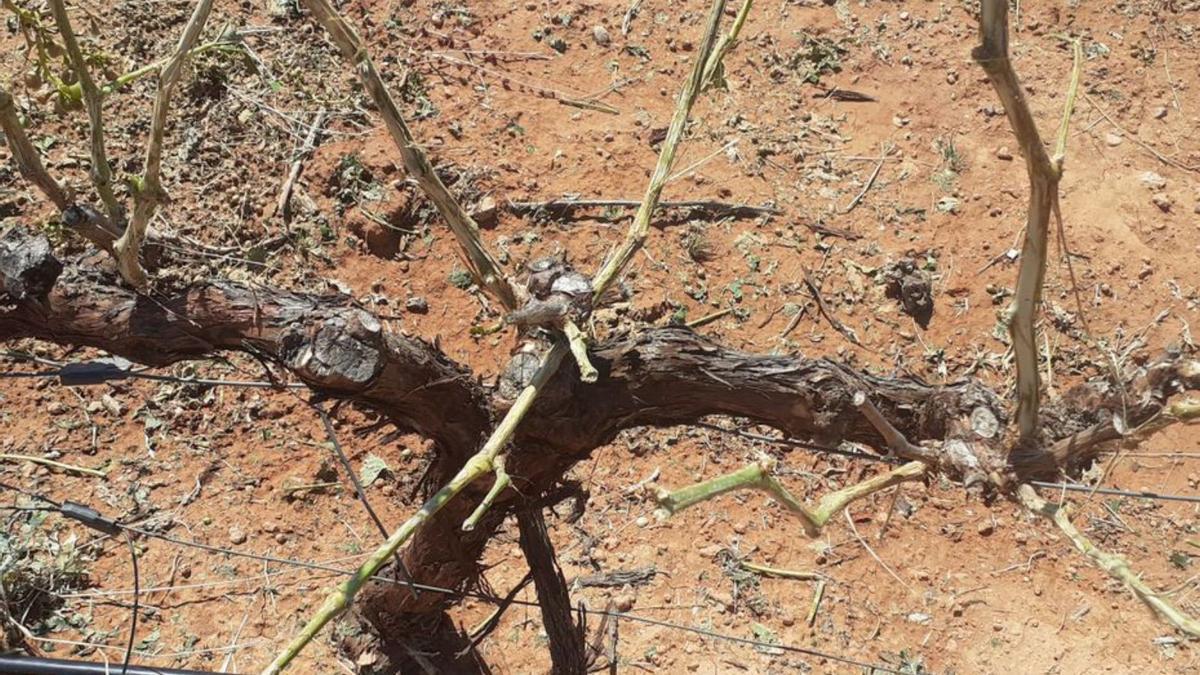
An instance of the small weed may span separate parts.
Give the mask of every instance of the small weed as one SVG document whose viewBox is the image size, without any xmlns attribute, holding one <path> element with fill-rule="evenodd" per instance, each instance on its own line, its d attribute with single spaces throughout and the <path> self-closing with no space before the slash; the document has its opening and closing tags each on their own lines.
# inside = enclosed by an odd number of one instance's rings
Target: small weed
<svg viewBox="0 0 1200 675">
<path fill-rule="evenodd" d="M 759 272 L 761 263 L 761 259 L 759 255 L 754 252 L 754 248 L 762 245 L 762 241 L 752 233 L 748 232 L 744 232 L 737 239 L 734 246 L 740 251 L 745 259 L 751 273 Z"/>
<path fill-rule="evenodd" d="M 414 71 L 409 71 L 405 75 L 399 91 L 400 98 L 415 109 L 412 115 L 413 119 L 424 119 L 436 116 L 439 112 L 429 97 L 426 83 L 422 75 Z"/>
<path fill-rule="evenodd" d="M 952 192 L 958 177 L 966 168 L 966 161 L 959 152 L 953 138 L 938 137 L 935 141 L 935 147 L 940 157 L 940 166 L 933 176 L 933 180 L 943 191 Z"/>
<path fill-rule="evenodd" d="M 1084 47 L 1085 55 L 1088 60 L 1091 60 L 1108 56 L 1112 50 L 1104 43 L 1096 41 L 1087 41 Z"/>
<path fill-rule="evenodd" d="M 703 263 L 711 260 L 715 258 L 715 251 L 707 236 L 705 228 L 701 226 L 690 228 L 684 237 L 684 246 L 688 256 L 692 260 L 697 263 Z"/>
<path fill-rule="evenodd" d="M 813 84 L 819 84 L 823 75 L 840 72 L 842 68 L 841 59 L 848 51 L 843 42 L 833 40 L 828 38 L 818 37 L 801 31 L 798 35 L 801 43 L 800 49 L 792 55 L 787 64 L 790 69 L 800 74 L 804 81 Z"/>
<path fill-rule="evenodd" d="M 135 645 L 135 649 L 140 652 L 144 652 L 153 654 L 161 650 L 158 644 L 161 638 L 161 629 L 155 628 L 147 635 L 141 638 Z"/>
<path fill-rule="evenodd" d="M 362 162 L 358 154 L 352 153 L 343 156 L 333 177 L 334 195 L 342 207 L 359 203 L 363 200 L 377 201 L 382 198 L 382 188 L 375 180 L 369 169 Z"/>
<path fill-rule="evenodd" d="M 755 645 L 755 651 L 770 655 L 776 655 L 785 654 L 784 650 L 768 645 L 775 645 L 780 643 L 779 637 L 767 627 L 759 623 L 751 623 L 751 630 L 755 640 L 761 644 Z"/>
<path fill-rule="evenodd" d="M 744 295 L 742 289 L 744 285 L 743 279 L 736 279 L 727 286 L 726 289 L 732 296 L 736 302 L 742 302 Z"/>
<path fill-rule="evenodd" d="M 911 654 L 906 650 L 901 650 L 898 656 L 899 662 L 899 671 L 907 675 L 927 675 L 930 671 L 924 666 L 923 657 L 917 654 Z"/>
<path fill-rule="evenodd" d="M 644 61 L 648 61 L 652 59 L 649 52 L 644 46 L 630 44 L 624 47 L 623 51 Z"/>
<path fill-rule="evenodd" d="M 62 602 L 58 594 L 85 588 L 88 580 L 86 566 L 90 559 L 78 548 L 75 535 L 60 537 L 60 532 L 45 526 L 46 512 L 32 512 L 15 516 L 8 521 L 8 528 L 0 534 L 0 621 L 8 643 L 19 643 L 22 637 L 16 626 L 16 621 L 35 633 L 41 633 L 58 625 L 73 625 L 87 622 L 75 612 L 68 616 L 62 614 Z"/>
<path fill-rule="evenodd" d="M 474 284 L 473 280 L 469 272 L 462 268 L 455 268 L 448 276 L 448 280 L 451 285 L 462 290 L 467 290 Z"/>
<path fill-rule="evenodd" d="M 334 624 L 334 635 L 336 640 L 340 642 L 349 638 L 354 638 L 363 635 L 362 624 L 355 621 L 339 621 Z"/>
<path fill-rule="evenodd" d="M 768 608 L 768 602 L 759 589 L 759 577 L 741 566 L 742 559 L 736 551 L 726 548 L 718 552 L 716 559 L 723 573 L 733 583 L 733 590 L 732 597 L 735 603 L 743 603 L 755 616 L 762 616 Z"/>
<path fill-rule="evenodd" d="M 477 20 L 466 4 L 462 4 L 446 2 L 437 2 L 432 17 L 435 25 L 439 26 L 446 22 L 447 19 L 451 19 L 457 22 L 459 27 L 466 28 L 474 24 Z"/>
<path fill-rule="evenodd" d="M 961 173 L 965 167 L 965 161 L 959 153 L 956 146 L 953 138 L 940 138 L 935 141 L 944 166 L 955 173 Z"/>
</svg>

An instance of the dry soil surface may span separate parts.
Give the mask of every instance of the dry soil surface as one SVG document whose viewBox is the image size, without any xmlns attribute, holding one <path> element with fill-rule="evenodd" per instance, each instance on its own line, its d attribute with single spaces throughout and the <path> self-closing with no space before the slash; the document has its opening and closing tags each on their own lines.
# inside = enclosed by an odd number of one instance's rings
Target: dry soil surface
<svg viewBox="0 0 1200 675">
<path fill-rule="evenodd" d="M 1013 372 L 999 315 L 1015 281 L 1014 251 L 1024 220 L 1027 177 L 998 100 L 969 53 L 977 37 L 971 2 L 782 1 L 757 3 L 725 67 L 725 83 L 700 97 L 665 198 L 775 205 L 783 215 L 759 219 L 664 213 L 626 277 L 629 304 L 600 314 L 596 330 L 700 320 L 697 330 L 747 351 L 834 357 L 864 368 L 943 382 L 974 375 L 1007 395 Z M 654 474 L 669 487 L 709 478 L 769 451 L 781 458 L 786 482 L 809 500 L 878 471 L 879 465 L 734 437 L 699 427 L 629 432 L 575 468 L 592 497 L 579 522 L 549 516 L 566 579 L 653 568 L 645 582 L 616 587 L 575 587 L 575 601 L 719 633 L 798 647 L 918 673 L 1197 672 L 1197 651 L 1047 527 L 1009 503 L 981 504 L 951 484 L 909 484 L 855 505 L 813 541 L 767 496 L 738 493 L 662 521 L 638 484 Z M 469 332 L 497 315 L 465 281 L 452 236 L 410 183 L 379 117 L 319 28 L 283 0 L 219 0 L 204 39 L 237 30 L 246 49 L 206 51 L 187 66 L 167 134 L 164 164 L 171 199 L 156 224 L 225 250 L 160 272 L 177 280 L 219 274 L 285 288 L 348 291 L 400 332 L 431 339 L 490 383 L 516 346 L 511 331 L 479 338 Z M 469 207 L 495 211 L 484 236 L 511 269 L 560 250 L 582 269 L 594 269 L 620 238 L 632 211 L 600 208 L 571 219 L 512 214 L 505 203 L 562 197 L 640 199 L 701 32 L 707 2 L 630 0 L 453 2 L 355 0 L 343 3 L 434 160 Z M 1062 206 L 1080 304 L 1060 250 L 1048 271 L 1044 328 L 1046 384 L 1052 396 L 1120 361 L 1189 342 L 1198 302 L 1200 235 L 1200 9 L 1186 0 L 1019 2 L 1011 40 L 1016 65 L 1045 136 L 1058 124 L 1071 65 L 1069 38 L 1083 40 L 1082 90 L 1069 138 Z M 104 479 L 5 460 L 0 480 L 165 529 L 173 536 L 273 556 L 351 566 L 381 538 L 336 470 L 322 427 L 300 392 L 135 381 L 71 390 L 49 380 L 11 379 L 0 386 L 0 449 L 104 470 Z M 332 575 L 143 540 L 137 662 L 242 673 L 260 669 L 314 610 L 334 581 Z M 1148 582 L 1196 612 L 1196 505 L 1082 495 L 1074 517 L 1097 542 L 1133 560 Z M 131 577 L 124 542 L 103 540 L 84 549 L 87 577 L 50 615 L 28 620 L 34 643 L 51 655 L 120 660 L 129 616 Z M 601 643 L 619 672 L 862 672 L 858 666 L 624 620 Z M 187 1 L 76 0 L 71 14 L 105 80 L 167 55 L 191 9 Z M 8 11 L 0 67 L 52 172 L 87 191 L 86 115 L 56 105 Z M 415 508 L 413 490 L 429 455 L 425 443 L 348 407 L 337 414 L 338 433 L 359 472 L 387 464 L 367 490 L 384 523 L 395 526 Z M 1156 434 L 1135 449 L 1109 453 L 1093 475 L 1111 487 L 1196 494 L 1200 441 L 1183 426 Z M 479 649 L 498 673 L 545 672 L 550 662 L 537 610 L 514 606 Z M 121 180 L 139 172 L 154 90 L 146 77 L 106 99 L 109 147 Z M 23 181 L 2 149 L 0 212 L 3 224 L 49 228 L 67 257 L 89 255 L 84 245 L 61 234 L 53 209 Z M 934 274 L 936 312 L 922 329 L 884 294 L 879 268 L 906 257 Z M 514 526 L 503 529 L 486 552 L 486 583 L 502 594 L 525 573 Z M 330 120 L 296 187 L 288 226 L 273 210 L 289 165 L 321 110 Z M 60 519 L 5 515 L 8 535 L 89 543 L 95 536 Z M 241 357 L 160 371 L 232 379 L 263 379 L 261 365 Z M 342 673 L 328 630 L 301 658 L 298 672 Z M 738 561 L 821 574 L 825 583 L 784 579 L 761 579 L 738 569 Z M 854 345 L 816 311 L 802 278 L 808 270 L 833 314 L 858 336 Z M 8 344 L 51 359 L 82 360 L 96 355 L 42 344 Z M 491 604 L 470 600 L 452 611 L 469 628 L 490 614 Z M 288 491 L 326 481 L 342 487 Z M 41 367 L 9 360 L 9 372 Z M 834 89 L 871 97 L 848 101 Z"/>
</svg>

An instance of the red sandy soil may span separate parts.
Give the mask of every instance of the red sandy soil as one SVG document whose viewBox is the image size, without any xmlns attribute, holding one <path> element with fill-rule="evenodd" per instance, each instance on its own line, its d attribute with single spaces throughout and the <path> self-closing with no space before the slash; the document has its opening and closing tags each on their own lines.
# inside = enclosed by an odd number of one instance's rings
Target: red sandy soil
<svg viewBox="0 0 1200 675">
<path fill-rule="evenodd" d="M 726 63 L 727 91 L 710 91 L 697 102 L 689 131 L 664 198 L 776 204 L 785 214 L 768 219 L 674 221 L 654 229 L 626 278 L 634 299 L 620 320 L 659 324 L 734 310 L 696 329 L 742 350 L 836 357 L 860 366 L 942 382 L 973 374 L 1006 392 L 1013 372 L 995 328 L 1016 268 L 1007 257 L 1023 226 L 1027 178 L 997 99 L 969 53 L 977 29 L 965 2 L 758 2 Z M 812 542 L 774 501 L 757 494 L 730 495 L 662 522 L 636 484 L 661 468 L 660 484 L 677 487 L 740 466 L 766 446 L 697 428 L 629 432 L 573 470 L 593 496 L 579 523 L 549 518 L 566 578 L 654 566 L 653 581 L 635 588 L 575 588 L 572 599 L 601 610 L 611 598 L 633 614 L 923 672 L 995 673 L 1197 672 L 1197 652 L 1051 529 L 1007 501 L 985 506 L 951 485 L 907 485 L 855 505 Z M 398 331 L 428 338 L 490 382 L 515 346 L 510 332 L 477 339 L 467 329 L 495 321 L 477 295 L 452 285 L 458 261 L 453 238 L 408 185 L 391 141 L 346 67 L 307 17 L 273 17 L 274 1 L 218 2 L 207 36 L 221 24 L 270 28 L 245 38 L 256 58 L 207 54 L 186 70 L 163 158 L 171 197 L 160 225 L 246 255 L 285 227 L 272 212 L 287 166 L 318 109 L 332 111 L 331 133 L 305 163 L 290 225 L 303 241 L 272 253 L 264 271 L 216 259 L 169 271 L 180 279 L 218 273 L 290 289 L 347 289 Z M 393 88 L 409 77 L 404 108 L 437 165 L 455 169 L 465 201 L 640 197 L 658 153 L 650 132 L 666 126 L 701 33 L 704 2 L 647 0 L 622 34 L 627 1 L 465 3 L 357 0 L 343 4 Z M 1048 138 L 1059 120 L 1071 63 L 1067 36 L 1081 37 L 1087 56 L 1062 185 L 1065 226 L 1092 344 L 1078 338 L 1084 324 L 1061 255 L 1048 270 L 1045 331 L 1055 394 L 1107 367 L 1105 352 L 1143 354 L 1190 340 L 1200 274 L 1200 163 L 1200 13 L 1195 2 L 1022 2 L 1011 46 L 1036 117 Z M 347 488 L 284 498 L 286 485 L 312 482 L 332 460 L 321 425 L 298 393 L 130 382 L 72 391 L 47 381 L 7 380 L 0 390 L 0 451 L 40 454 L 108 471 L 105 480 L 6 462 L 0 479 L 117 514 L 174 523 L 172 535 L 252 552 L 350 565 L 380 537 Z M 264 666 L 324 598 L 331 576 L 147 542 L 140 542 L 143 587 L 142 604 L 142 663 L 250 673 Z M 1128 557 L 1147 580 L 1189 611 L 1199 610 L 1192 557 L 1200 554 L 1195 505 L 1085 496 L 1076 500 L 1075 520 L 1099 544 Z M 862 672 L 857 668 L 798 653 L 768 654 L 746 646 L 624 620 L 615 649 L 620 672 Z M 114 76 L 166 54 L 191 10 L 187 2 L 81 1 L 73 15 Z M 511 268 L 560 249 L 581 269 L 594 269 L 618 240 L 631 213 L 562 222 L 519 217 L 502 210 L 484 236 Z M 368 490 L 385 524 L 398 525 L 415 507 L 412 491 L 427 457 L 426 444 L 347 408 L 338 414 L 338 433 L 357 467 L 374 453 L 392 468 Z M 130 575 L 123 542 L 97 545 L 88 587 L 58 610 L 76 625 L 43 637 L 105 643 L 109 659 L 120 659 L 127 623 Z M 62 111 L 20 81 L 29 68 L 20 35 L 4 32 L 0 75 L 11 80 L 53 171 L 86 188 L 86 115 Z M 1098 467 L 1107 486 L 1195 495 L 1199 443 L 1190 428 L 1176 426 Z M 550 662 L 537 610 L 514 606 L 480 650 L 498 673 L 544 672 Z M 154 88 L 144 80 L 107 100 L 110 148 L 118 175 L 137 174 Z M 908 256 L 934 270 L 936 314 L 927 330 L 916 326 L 869 275 L 872 269 Z M 792 450 L 782 455 L 787 483 L 809 500 L 875 472 L 879 466 Z M 52 225 L 54 211 L 5 164 L 0 166 L 2 224 Z M 728 550 L 753 563 L 826 575 L 820 610 L 810 619 L 815 582 L 778 579 L 738 586 L 722 568 Z M 502 594 L 525 573 L 513 525 L 502 530 L 486 553 L 486 582 Z M 839 68 L 812 84 L 793 62 L 808 35 L 844 45 Z M 835 315 L 861 337 L 856 347 L 811 310 L 783 337 L 793 309 L 808 302 L 803 272 L 811 269 Z M 232 379 L 261 379 L 260 365 L 239 358 L 170 369 Z M 341 673 L 329 631 L 304 653 L 296 672 Z M 466 601 L 452 612 L 457 622 L 472 627 L 492 611 L 486 602 Z M 824 95 L 830 86 L 870 94 L 874 102 L 842 102 Z M 46 358 L 83 359 L 93 354 L 28 343 Z M 597 94 L 617 115 L 562 104 Z M 862 238 L 819 237 L 807 227 L 819 221 Z M 855 209 L 844 212 L 869 180 L 884 147 L 893 148 Z M 51 517 L 59 537 L 93 535 Z M 48 641 L 40 646 L 58 657 L 80 652 Z M 404 310 L 414 296 L 427 299 L 426 315 Z M 355 164 L 365 170 L 358 185 L 343 178 Z M 84 254 L 78 242 L 65 242 L 64 256 Z"/>
</svg>

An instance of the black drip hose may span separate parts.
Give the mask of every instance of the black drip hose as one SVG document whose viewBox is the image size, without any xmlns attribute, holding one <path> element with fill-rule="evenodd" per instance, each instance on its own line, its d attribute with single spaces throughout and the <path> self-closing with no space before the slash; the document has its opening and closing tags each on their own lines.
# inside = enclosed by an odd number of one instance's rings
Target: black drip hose
<svg viewBox="0 0 1200 675">
<path fill-rule="evenodd" d="M 9 675 L 110 675 L 120 671 L 112 664 L 70 660 L 0 655 L 0 674 Z M 128 675 L 211 675 L 211 671 L 201 671 L 134 665 L 130 663 L 125 671 Z"/>
</svg>

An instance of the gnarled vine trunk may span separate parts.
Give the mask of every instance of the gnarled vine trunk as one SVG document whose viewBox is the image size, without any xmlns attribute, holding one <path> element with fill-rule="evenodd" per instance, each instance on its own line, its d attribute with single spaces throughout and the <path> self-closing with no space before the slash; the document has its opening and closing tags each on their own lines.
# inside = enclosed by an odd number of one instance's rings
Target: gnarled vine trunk
<svg viewBox="0 0 1200 675">
<path fill-rule="evenodd" d="M 484 547 L 503 519 L 554 487 L 572 465 L 628 428 L 692 423 L 710 414 L 733 415 L 771 426 L 791 436 L 830 445 L 850 440 L 887 453 L 887 443 L 854 404 L 855 392 L 865 390 L 884 415 L 912 442 L 959 440 L 970 444 L 972 457 L 990 471 L 1010 471 L 1020 478 L 1045 477 L 1095 455 L 1098 442 L 1113 437 L 1101 421 L 1025 465 L 1006 465 L 991 434 L 1002 428 L 1007 410 L 993 392 L 973 379 L 936 387 L 914 379 L 863 374 L 828 360 L 786 356 L 761 356 L 730 350 L 685 328 L 651 328 L 595 346 L 591 357 L 601 376 L 595 384 L 582 383 L 574 366 L 563 367 L 546 388 L 514 438 L 507 465 L 516 489 L 507 490 L 472 532 L 459 527 L 486 493 L 487 480 L 471 486 L 419 530 L 401 557 L 415 581 L 455 589 L 474 580 Z M 428 342 L 388 332 L 377 318 L 345 296 L 302 294 L 227 281 L 202 281 L 164 295 L 145 296 L 118 284 L 111 273 L 56 260 L 46 239 L 17 227 L 0 237 L 0 341 L 34 337 L 63 345 L 95 347 L 144 364 L 159 366 L 227 351 L 247 352 L 270 359 L 321 394 L 355 401 L 436 442 L 428 483 L 441 486 L 478 447 L 492 422 L 510 403 L 499 393 L 486 390 L 467 369 L 454 363 Z M 414 594 L 402 586 L 380 582 L 367 587 L 358 599 L 357 610 L 382 635 L 405 634 L 439 614 L 450 600 L 437 592 Z M 1200 374 L 1169 359 L 1146 369 L 1138 380 L 1136 404 L 1127 407 L 1131 425 L 1154 415 L 1171 392 L 1200 385 Z M 941 467 L 952 471 L 962 463 L 948 450 Z"/>
</svg>

